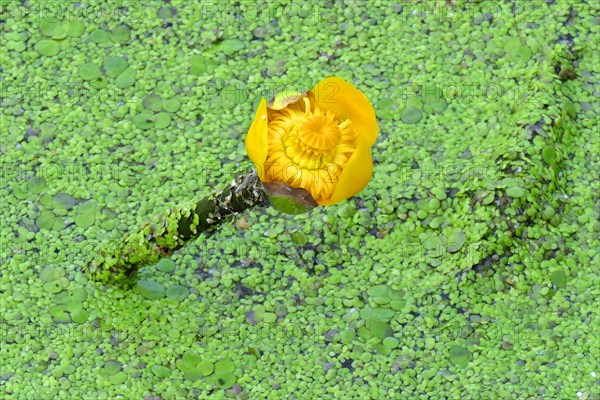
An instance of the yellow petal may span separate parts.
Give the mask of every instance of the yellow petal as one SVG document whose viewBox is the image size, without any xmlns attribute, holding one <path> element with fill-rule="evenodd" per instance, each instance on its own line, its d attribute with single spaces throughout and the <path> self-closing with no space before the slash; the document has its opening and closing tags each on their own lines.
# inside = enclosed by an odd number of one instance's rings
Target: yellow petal
<svg viewBox="0 0 600 400">
<path fill-rule="evenodd" d="M 319 201 L 319 205 L 330 205 L 338 203 L 360 192 L 368 183 L 372 175 L 372 159 L 369 146 L 360 146 L 360 144 L 352 155 L 342 171 L 337 182 L 335 182 L 335 186 L 331 198 Z"/>
<path fill-rule="evenodd" d="M 247 134 L 245 141 L 245 145 L 247 153 L 250 159 L 254 164 L 260 179 L 264 181 L 265 173 L 264 163 L 267 157 L 268 149 L 268 129 L 267 106 L 266 100 L 263 98 L 260 103 L 253 122 Z"/>
<path fill-rule="evenodd" d="M 299 100 L 305 95 L 305 92 L 302 92 L 290 90 L 286 90 L 281 92 L 277 93 L 272 101 L 268 106 L 271 109 L 276 110 L 280 110 L 286 107 L 288 104 L 297 102 Z"/>
<path fill-rule="evenodd" d="M 329 77 L 318 83 L 312 90 L 315 97 L 316 106 L 325 111 L 329 111 L 335 113 L 339 118 L 341 123 L 347 119 L 351 119 L 353 127 L 357 133 L 357 139 L 361 145 L 372 146 L 377 138 L 378 128 L 375 112 L 371 104 L 366 96 L 350 83 L 338 77 Z"/>
</svg>

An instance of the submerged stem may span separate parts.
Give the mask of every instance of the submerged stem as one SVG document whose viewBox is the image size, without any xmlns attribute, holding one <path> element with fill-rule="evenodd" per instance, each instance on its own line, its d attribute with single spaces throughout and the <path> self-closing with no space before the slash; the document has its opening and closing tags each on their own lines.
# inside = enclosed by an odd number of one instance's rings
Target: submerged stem
<svg viewBox="0 0 600 400">
<path fill-rule="evenodd" d="M 203 199 L 170 209 L 156 218 L 143 224 L 140 228 L 127 234 L 115 245 L 104 248 L 89 262 L 87 272 L 94 280 L 104 283 L 113 283 L 128 285 L 135 276 L 138 269 L 144 266 L 154 264 L 164 257 L 169 256 L 203 233 L 210 236 L 226 217 L 237 214 L 255 206 L 267 205 L 268 201 L 256 172 L 252 170 L 249 174 L 240 176 L 228 186 Z"/>
</svg>

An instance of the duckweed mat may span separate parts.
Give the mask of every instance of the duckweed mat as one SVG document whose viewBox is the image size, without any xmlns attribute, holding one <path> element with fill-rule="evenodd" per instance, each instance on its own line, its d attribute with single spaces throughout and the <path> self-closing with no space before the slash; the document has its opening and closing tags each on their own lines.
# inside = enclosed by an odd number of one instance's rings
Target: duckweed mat
<svg viewBox="0 0 600 400">
<path fill-rule="evenodd" d="M 598 133 L 599 7 L 595 1 L 428 1 L 190 2 L 175 0 L 101 2 L 1 1 L 0 152 L 1 156 L 0 399 L 202 399 L 206 398 L 273 399 L 600 399 L 598 361 L 599 137 Z M 207 195 L 251 167 L 242 143 L 259 101 L 282 90 L 305 90 L 332 74 L 350 81 L 369 97 L 377 113 L 381 131 L 373 150 L 374 174 L 367 188 L 350 200 L 295 217 L 264 207 L 238 215 L 209 238 L 201 237 L 166 260 L 142 268 L 132 291 L 103 285 L 87 279 L 84 264 L 101 248 L 165 209 Z"/>
</svg>

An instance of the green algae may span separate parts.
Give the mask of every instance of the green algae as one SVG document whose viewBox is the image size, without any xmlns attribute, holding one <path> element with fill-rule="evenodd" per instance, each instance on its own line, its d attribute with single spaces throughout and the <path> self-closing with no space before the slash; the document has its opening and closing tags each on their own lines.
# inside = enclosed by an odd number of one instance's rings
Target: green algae
<svg viewBox="0 0 600 400">
<path fill-rule="evenodd" d="M 597 22 L 591 2 L 488 2 L 318 3 L 267 3 L 261 10 L 244 3 L 190 5 L 175 0 L 169 4 L 82 3 L 45 20 L 51 9 L 18 2 L 3 5 L 3 35 L 8 39 L 1 96 L 2 208 L 1 276 L 2 390 L 10 397 L 37 398 L 42 387 L 49 398 L 101 397 L 221 398 L 226 395 L 251 398 L 332 397 L 381 398 L 481 398 L 483 392 L 498 398 L 596 398 L 598 350 L 595 331 L 598 257 L 597 164 Z M 306 89 L 327 75 L 338 75 L 355 83 L 375 104 L 381 130 L 374 152 L 374 176 L 367 189 L 351 200 L 294 217 L 263 209 L 246 212 L 247 230 L 228 225 L 174 254 L 168 263 L 150 264 L 141 270 L 140 280 L 164 287 L 164 296 L 156 299 L 95 284 L 82 273 L 83 263 L 101 247 L 160 211 L 207 194 L 224 185 L 248 166 L 241 141 L 261 96 L 269 97 L 277 88 Z M 79 68 L 88 63 L 99 66 L 107 85 L 103 90 L 69 93 L 82 79 Z M 175 363 L 188 352 L 202 357 L 187 375 Z M 162 108 L 144 109 L 143 99 L 154 93 L 162 98 Z M 153 125 L 137 127 L 134 116 L 152 110 Z M 170 113 L 166 129 L 157 130 L 156 121 L 160 112 Z M 95 170 L 98 161 L 121 166 L 117 171 Z M 79 206 L 90 198 L 98 204 L 94 211 Z M 64 229 L 51 230 L 56 220 L 64 220 Z M 188 287 L 189 295 L 178 302 L 178 293 Z M 43 249 L 61 249 L 55 256 Z"/>
</svg>

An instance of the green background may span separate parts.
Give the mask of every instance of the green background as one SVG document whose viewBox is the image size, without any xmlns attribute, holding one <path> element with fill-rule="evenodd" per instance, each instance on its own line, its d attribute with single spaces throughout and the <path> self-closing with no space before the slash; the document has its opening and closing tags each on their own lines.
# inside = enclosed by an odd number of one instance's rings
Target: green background
<svg viewBox="0 0 600 400">
<path fill-rule="evenodd" d="M 593 1 L 466 2 L 460 1 L 413 2 L 363 1 L 325 2 L 173 2 L 1 2 L 1 139 L 0 398 L 5 399 L 128 399 L 249 398 L 598 399 L 598 160 L 598 3 Z M 84 265 L 97 249 L 169 207 L 210 193 L 250 167 L 242 142 L 261 96 L 269 98 L 281 90 L 305 90 L 332 74 L 352 82 L 372 100 L 381 130 L 373 150 L 374 174 L 367 188 L 352 199 L 299 216 L 282 215 L 271 209 L 255 209 L 224 225 L 212 238 L 200 238 L 170 258 L 143 269 L 133 290 L 105 287 L 85 278 Z"/>
</svg>

